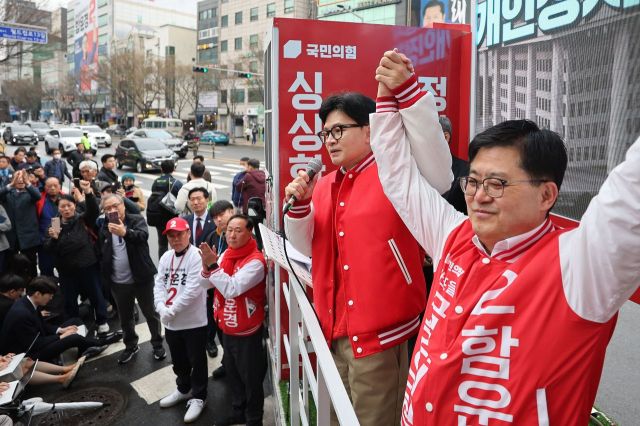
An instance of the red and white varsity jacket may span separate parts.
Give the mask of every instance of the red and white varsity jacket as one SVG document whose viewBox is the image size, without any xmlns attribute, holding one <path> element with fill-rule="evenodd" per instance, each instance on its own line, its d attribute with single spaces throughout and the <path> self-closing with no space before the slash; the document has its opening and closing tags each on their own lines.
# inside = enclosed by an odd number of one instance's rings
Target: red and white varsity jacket
<svg viewBox="0 0 640 426">
<path fill-rule="evenodd" d="M 626 161 L 613 170 L 585 213 L 578 228 L 570 230 L 555 229 L 548 220 L 529 232 L 497 243 L 492 253 L 486 253 L 473 231 L 469 220 L 446 203 L 421 175 L 414 153 L 429 146 L 430 140 L 409 137 L 409 143 L 392 143 L 394 139 L 416 134 L 425 120 L 434 121 L 438 115 L 433 105 L 419 102 L 401 113 L 382 113 L 371 117 L 372 148 L 378 161 L 380 178 L 386 193 L 411 232 L 438 264 L 431 293 L 412 359 L 403 408 L 402 425 L 507 425 L 586 425 L 597 390 L 607 346 L 615 325 L 617 311 L 638 286 L 637 274 L 640 268 L 640 141 L 628 150 Z M 395 136 L 381 139 L 380 134 Z"/>
<path fill-rule="evenodd" d="M 339 274 L 344 292 L 347 334 L 351 343 L 354 356 L 358 358 L 377 353 L 404 342 L 415 334 L 419 326 L 419 314 L 425 309 L 426 291 L 422 269 L 423 254 L 382 190 L 374 157 L 370 155 L 352 169 L 332 172 L 318 180 L 311 200 L 296 203 L 285 218 L 287 233 L 292 244 L 301 252 L 312 257 L 312 272 L 314 305 L 325 337 L 329 343 L 334 335 L 336 304 L 336 285 L 334 277 Z M 431 181 L 444 192 L 450 187 L 451 177 L 450 167 L 451 158 L 443 136 L 440 150 L 434 150 L 435 160 L 443 165 L 441 173 L 435 172 Z M 378 100 L 377 108 L 398 110 L 398 103 L 392 98 Z M 416 92 L 414 97 L 418 98 L 422 95 Z M 393 142 L 401 143 L 402 139 Z"/>
</svg>

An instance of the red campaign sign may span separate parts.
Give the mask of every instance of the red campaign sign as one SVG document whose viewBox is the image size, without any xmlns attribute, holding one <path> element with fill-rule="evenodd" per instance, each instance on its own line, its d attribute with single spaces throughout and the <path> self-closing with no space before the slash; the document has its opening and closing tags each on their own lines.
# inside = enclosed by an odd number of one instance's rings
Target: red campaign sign
<svg viewBox="0 0 640 426">
<path fill-rule="evenodd" d="M 385 51 L 397 48 L 412 59 L 421 88 L 433 93 L 441 115 L 448 115 L 453 127 L 452 153 L 466 160 L 469 137 L 469 101 L 470 95 L 471 33 L 458 28 L 432 29 L 366 24 L 276 18 L 273 26 L 278 28 L 278 75 L 273 77 L 278 79 L 279 139 L 279 186 L 283 195 L 284 188 L 312 158 L 321 158 L 327 172 L 334 169 L 320 140 L 316 135 L 322 128 L 318 113 L 322 100 L 331 94 L 343 91 L 357 91 L 375 99 L 378 84 L 375 80 L 375 71 Z"/>
</svg>

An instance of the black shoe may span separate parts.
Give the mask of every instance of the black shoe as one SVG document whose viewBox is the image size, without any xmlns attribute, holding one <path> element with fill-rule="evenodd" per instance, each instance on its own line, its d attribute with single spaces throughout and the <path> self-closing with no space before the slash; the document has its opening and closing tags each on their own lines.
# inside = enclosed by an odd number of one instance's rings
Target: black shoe
<svg viewBox="0 0 640 426">
<path fill-rule="evenodd" d="M 103 351 L 107 349 L 108 345 L 103 345 L 101 346 L 92 346 L 86 349 L 81 355 L 82 356 L 86 357 L 86 359 L 88 359 L 96 356 L 103 352 Z"/>
<path fill-rule="evenodd" d="M 97 334 L 98 341 L 99 341 L 101 345 L 108 345 L 119 341 L 123 338 L 123 334 L 121 330 L 119 331 L 105 333 L 101 333 Z"/>
<path fill-rule="evenodd" d="M 206 351 L 207 351 L 209 357 L 213 358 L 217 357 L 218 353 L 218 349 L 216 344 L 214 343 L 207 343 L 206 347 Z"/>
<path fill-rule="evenodd" d="M 220 367 L 213 371 L 212 378 L 214 380 L 216 380 L 220 379 L 226 376 L 226 370 L 223 364 Z"/>
<path fill-rule="evenodd" d="M 163 346 L 158 348 L 154 348 L 153 351 L 153 353 L 154 359 L 159 361 L 165 359 L 166 357 L 166 352 Z"/>
<path fill-rule="evenodd" d="M 120 364 L 124 364 L 130 361 L 139 350 L 139 346 L 136 345 L 136 346 L 130 349 L 128 348 L 125 349 L 118 358 L 118 363 Z"/>
</svg>

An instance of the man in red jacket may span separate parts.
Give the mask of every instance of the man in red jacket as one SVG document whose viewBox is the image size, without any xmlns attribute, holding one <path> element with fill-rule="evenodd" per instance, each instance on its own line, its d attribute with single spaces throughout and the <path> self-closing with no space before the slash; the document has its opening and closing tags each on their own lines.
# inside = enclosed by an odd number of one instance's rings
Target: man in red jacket
<svg viewBox="0 0 640 426">
<path fill-rule="evenodd" d="M 266 351 L 262 341 L 264 312 L 266 302 L 265 279 L 266 262 L 252 235 L 252 221 L 246 215 L 234 215 L 229 219 L 225 235 L 229 247 L 220 256 L 204 242 L 200 246 L 203 267 L 202 276 L 202 285 L 207 288 L 215 288 L 214 303 L 214 317 L 223 334 L 224 357 L 223 361 L 231 389 L 233 412 L 232 416 L 217 425 L 242 423 L 248 426 L 262 425 L 263 407 L 264 400 L 263 383 L 267 369 Z"/>
<path fill-rule="evenodd" d="M 408 372 L 407 340 L 418 332 L 420 313 L 424 310 L 426 299 L 420 248 L 388 200 L 379 181 L 376 161 L 372 154 L 370 144 L 369 114 L 375 111 L 399 110 L 395 99 L 380 98 L 377 103 L 358 93 L 344 93 L 327 98 L 322 103 L 319 114 L 324 126 L 318 135 L 326 147 L 332 163 L 340 169 L 312 181 L 304 171 L 285 188 L 286 198 L 295 195 L 298 201 L 285 217 L 287 234 L 295 248 L 313 258 L 312 278 L 314 304 L 319 321 L 346 389 L 350 396 L 360 425 L 399 425 L 404 385 Z M 439 133 L 440 144 L 433 152 L 433 166 L 429 171 L 430 182 L 441 192 L 449 189 L 451 180 L 451 156 L 441 131 Z M 408 100 L 400 105 L 400 110 L 413 104 Z"/>
</svg>

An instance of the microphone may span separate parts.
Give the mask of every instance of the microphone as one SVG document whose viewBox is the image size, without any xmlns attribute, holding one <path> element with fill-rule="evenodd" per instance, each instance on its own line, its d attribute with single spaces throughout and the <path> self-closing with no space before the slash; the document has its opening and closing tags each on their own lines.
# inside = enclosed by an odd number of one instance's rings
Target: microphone
<svg viewBox="0 0 640 426">
<path fill-rule="evenodd" d="M 322 169 L 322 162 L 316 158 L 312 158 L 308 163 L 305 171 L 309 177 L 309 183 L 313 179 L 316 174 Z M 285 205 L 283 209 L 283 214 L 286 214 L 297 200 L 293 194 L 289 199 Z"/>
</svg>

